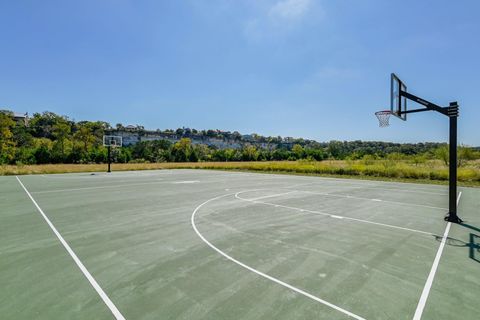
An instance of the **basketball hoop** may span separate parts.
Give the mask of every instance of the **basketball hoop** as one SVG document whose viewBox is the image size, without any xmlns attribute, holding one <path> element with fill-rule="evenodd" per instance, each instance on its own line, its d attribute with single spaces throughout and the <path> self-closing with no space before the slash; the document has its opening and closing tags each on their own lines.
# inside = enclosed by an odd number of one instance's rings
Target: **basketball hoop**
<svg viewBox="0 0 480 320">
<path fill-rule="evenodd" d="M 108 148 L 107 149 L 108 168 L 107 172 L 111 172 L 111 161 L 112 163 L 111 150 L 113 148 L 122 147 L 122 136 L 107 135 L 103 135 L 103 145 Z"/>
<path fill-rule="evenodd" d="M 103 145 L 107 147 L 113 147 L 111 148 L 121 147 L 122 145 L 122 136 L 104 135 L 103 140 Z"/>
<path fill-rule="evenodd" d="M 392 114 L 393 113 L 389 110 L 386 110 L 382 111 L 374 112 L 379 121 L 379 126 L 382 127 L 388 127 L 389 125 L 389 119 Z"/>
</svg>

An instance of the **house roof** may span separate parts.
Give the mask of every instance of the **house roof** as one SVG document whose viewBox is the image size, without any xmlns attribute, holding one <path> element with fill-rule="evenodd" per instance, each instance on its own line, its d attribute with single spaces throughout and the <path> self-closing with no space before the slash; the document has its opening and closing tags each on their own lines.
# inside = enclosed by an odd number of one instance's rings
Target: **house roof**
<svg viewBox="0 0 480 320">
<path fill-rule="evenodd" d="M 26 113 L 14 112 L 13 111 L 13 116 L 16 118 L 26 118 L 27 116 L 27 114 Z"/>
</svg>

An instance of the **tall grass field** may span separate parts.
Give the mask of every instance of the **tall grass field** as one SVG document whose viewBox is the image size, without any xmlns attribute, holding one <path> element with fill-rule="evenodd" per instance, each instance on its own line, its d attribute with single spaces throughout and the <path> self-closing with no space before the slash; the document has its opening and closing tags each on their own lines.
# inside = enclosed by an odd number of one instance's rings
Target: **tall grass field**
<svg viewBox="0 0 480 320">
<path fill-rule="evenodd" d="M 299 160 L 301 161 L 276 161 L 254 162 L 199 162 L 177 163 L 126 163 L 112 164 L 112 171 L 141 170 L 164 169 L 205 169 L 228 170 L 312 175 L 341 176 L 366 179 L 420 182 L 425 183 L 448 183 L 448 168 L 441 161 L 431 160 L 420 164 L 405 160 L 351 160 L 344 161 L 340 160 L 310 161 Z M 99 172 L 106 171 L 107 164 L 50 164 L 46 165 L 4 165 L 0 167 L 0 175 L 47 174 L 52 173 Z M 462 186 L 480 186 L 480 160 L 466 162 L 458 170 L 458 180 Z"/>
</svg>

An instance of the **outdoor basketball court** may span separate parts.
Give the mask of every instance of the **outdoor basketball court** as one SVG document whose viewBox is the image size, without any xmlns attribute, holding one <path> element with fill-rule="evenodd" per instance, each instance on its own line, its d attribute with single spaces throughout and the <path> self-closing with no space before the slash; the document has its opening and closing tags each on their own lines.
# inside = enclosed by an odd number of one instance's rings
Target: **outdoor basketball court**
<svg viewBox="0 0 480 320">
<path fill-rule="evenodd" d="M 442 219 L 448 211 L 448 187 L 444 186 L 199 170 L 163 170 L 154 171 L 0 177 L 0 319 L 356 319 L 478 319 L 480 276 L 480 189 L 459 188 L 458 211 L 464 221 L 463 225 L 448 223 Z"/>
</svg>

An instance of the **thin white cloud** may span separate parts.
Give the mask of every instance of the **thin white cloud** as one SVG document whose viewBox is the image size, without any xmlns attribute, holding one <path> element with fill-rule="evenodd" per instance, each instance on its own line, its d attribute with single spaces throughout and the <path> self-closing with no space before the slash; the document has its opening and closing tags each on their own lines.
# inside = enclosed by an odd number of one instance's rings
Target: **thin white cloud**
<svg viewBox="0 0 480 320">
<path fill-rule="evenodd" d="M 278 19 L 293 20 L 300 19 L 306 14 L 308 10 L 311 5 L 311 0 L 284 0 L 276 3 L 270 8 L 269 12 L 269 16 L 274 19 Z"/>
<path fill-rule="evenodd" d="M 244 33 L 249 40 L 258 41 L 269 39 L 278 39 L 290 34 L 303 26 L 308 22 L 321 20 L 324 15 L 323 9 L 317 1 L 309 0 L 274 0 L 276 1 L 259 2 L 264 5 L 260 5 L 254 6 L 253 14 L 246 22 L 244 28 Z"/>
</svg>

